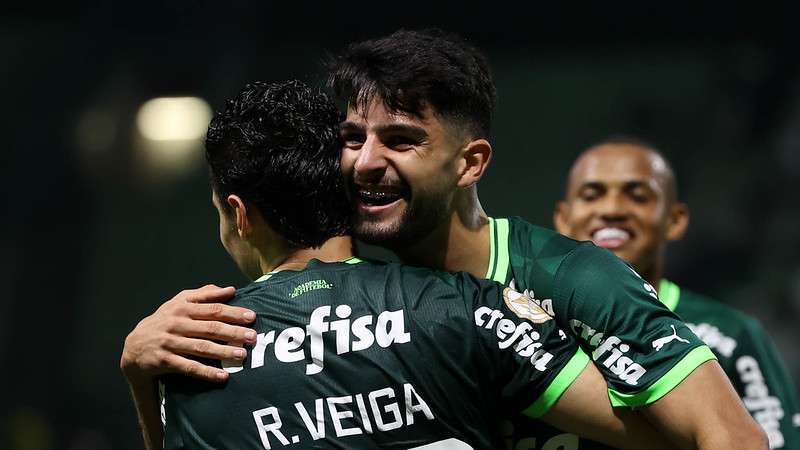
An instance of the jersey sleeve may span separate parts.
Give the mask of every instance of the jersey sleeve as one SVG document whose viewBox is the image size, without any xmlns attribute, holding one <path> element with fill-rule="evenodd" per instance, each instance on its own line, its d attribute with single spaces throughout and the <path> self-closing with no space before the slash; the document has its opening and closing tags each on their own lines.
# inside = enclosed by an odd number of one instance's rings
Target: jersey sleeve
<svg viewBox="0 0 800 450">
<path fill-rule="evenodd" d="M 557 320 L 576 337 L 581 348 L 588 353 L 607 381 L 612 406 L 642 406 L 658 400 L 679 384 L 696 368 L 703 363 L 716 358 L 709 348 L 673 313 L 658 301 L 656 290 L 625 263 L 608 251 L 587 243 L 578 246 L 564 259 L 557 271 L 553 290 L 552 309 Z"/>
<path fill-rule="evenodd" d="M 472 316 L 474 323 L 475 337 L 487 363 L 489 382 L 500 389 L 502 403 L 531 417 L 538 417 L 545 413 L 560 397 L 588 364 L 588 357 L 580 351 L 575 339 L 556 326 L 555 322 L 536 300 L 498 283 L 477 280 L 465 275 L 466 284 L 472 292 Z"/>
<path fill-rule="evenodd" d="M 723 368 L 735 387 L 748 411 L 767 433 L 771 448 L 800 448 L 800 424 L 796 423 L 799 412 L 797 394 L 794 383 L 785 366 L 774 344 L 757 320 L 747 317 L 739 334 L 735 336 L 736 346 L 731 358 L 725 358 L 721 360 Z"/>
</svg>

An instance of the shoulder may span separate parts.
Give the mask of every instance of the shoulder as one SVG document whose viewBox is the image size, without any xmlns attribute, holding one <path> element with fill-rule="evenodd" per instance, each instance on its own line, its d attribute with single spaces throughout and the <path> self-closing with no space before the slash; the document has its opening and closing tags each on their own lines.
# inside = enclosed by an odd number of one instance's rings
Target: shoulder
<svg viewBox="0 0 800 450">
<path fill-rule="evenodd" d="M 526 253 L 540 257 L 550 257 L 567 254 L 582 243 L 581 242 L 560 234 L 554 230 L 532 224 L 518 217 L 508 217 L 509 231 L 509 237 L 513 246 L 523 247 Z"/>
<path fill-rule="evenodd" d="M 588 244 L 560 234 L 553 230 L 531 224 L 517 217 L 508 218 L 509 230 L 508 247 L 510 263 L 516 279 L 522 278 L 528 286 L 536 289 L 537 294 L 549 296 L 553 288 L 554 279 L 565 260 L 579 248 Z"/>
<path fill-rule="evenodd" d="M 558 273 L 559 277 L 579 281 L 601 280 L 608 281 L 608 277 L 626 277 L 642 278 L 639 274 L 627 263 L 606 249 L 598 247 L 589 241 L 583 241 L 578 244 L 565 256 Z"/>
</svg>

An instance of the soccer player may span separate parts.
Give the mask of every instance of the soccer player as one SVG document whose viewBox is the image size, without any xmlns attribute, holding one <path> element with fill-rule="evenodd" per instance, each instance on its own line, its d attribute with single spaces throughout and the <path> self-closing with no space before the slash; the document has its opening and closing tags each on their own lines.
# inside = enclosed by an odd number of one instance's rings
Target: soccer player
<svg viewBox="0 0 800 450">
<path fill-rule="evenodd" d="M 465 274 L 453 274 L 392 264 L 372 264 L 354 258 L 348 236 L 350 215 L 340 172 L 338 134 L 339 114 L 330 99 L 296 81 L 276 84 L 256 83 L 249 85 L 211 121 L 206 142 L 214 205 L 218 212 L 220 241 L 237 264 L 255 282 L 237 291 L 229 306 L 249 308 L 257 313 L 255 344 L 245 359 L 242 349 L 221 364 L 230 377 L 222 390 L 218 385 L 178 376 L 165 377 L 163 385 L 165 432 L 164 446 L 169 449 L 192 448 L 408 448 L 443 449 L 496 448 L 502 444 L 497 417 L 507 411 L 522 411 L 535 417 L 545 414 L 563 394 L 566 402 L 575 404 L 588 378 L 576 380 L 587 365 L 574 339 L 560 332 L 540 303 L 507 287 Z M 617 443 L 632 448 L 645 443 L 621 440 Z M 133 391 L 138 401 L 153 394 L 146 392 Z M 594 406 L 584 405 L 580 414 L 589 414 Z M 597 372 L 596 387 L 604 384 Z M 152 438 L 150 447 L 161 446 Z"/>
<path fill-rule="evenodd" d="M 708 347 L 696 344 L 694 334 L 656 299 L 656 290 L 612 254 L 587 243 L 582 244 L 516 218 L 488 218 L 479 201 L 476 185 L 493 156 L 488 138 L 495 95 L 490 71 L 483 55 L 459 39 L 436 32 L 399 32 L 383 38 L 353 44 L 337 58 L 332 69 L 331 84 L 348 102 L 347 120 L 342 124 L 342 168 L 355 211 L 354 230 L 357 237 L 395 251 L 404 262 L 452 271 L 466 271 L 474 275 L 512 284 L 537 299 L 564 329 L 575 337 L 606 378 L 612 405 L 636 407 L 672 439 L 687 448 L 760 448 L 766 441 L 763 432 L 745 411 Z M 173 346 L 155 345 L 163 353 L 149 363 L 164 371 L 194 372 L 201 377 L 211 377 L 216 371 L 179 358 Z M 674 339 L 657 349 L 652 344 L 672 335 L 674 329 L 680 340 Z M 241 319 L 224 328 L 226 333 L 240 332 Z M 181 342 L 181 332 L 171 332 L 171 341 Z M 208 352 L 206 356 L 215 357 L 220 352 Z"/>
<path fill-rule="evenodd" d="M 592 146 L 578 157 L 571 169 L 564 199 L 558 203 L 553 218 L 559 231 L 580 240 L 592 240 L 597 245 L 608 249 L 629 263 L 652 285 L 658 287 L 659 299 L 670 309 L 676 312 L 714 352 L 747 409 L 767 433 L 771 449 L 800 449 L 800 417 L 795 386 L 772 342 L 757 320 L 716 301 L 684 289 L 663 277 L 666 245 L 682 237 L 689 222 L 689 207 L 678 200 L 675 176 L 669 163 L 653 145 L 635 138 L 622 137 L 609 139 Z"/>
</svg>

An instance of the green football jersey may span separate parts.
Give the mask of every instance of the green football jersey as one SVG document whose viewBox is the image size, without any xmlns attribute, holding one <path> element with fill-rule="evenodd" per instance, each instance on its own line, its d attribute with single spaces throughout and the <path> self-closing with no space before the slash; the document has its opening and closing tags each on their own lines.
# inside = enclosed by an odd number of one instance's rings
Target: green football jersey
<svg viewBox="0 0 800 450">
<path fill-rule="evenodd" d="M 795 385 L 773 343 L 757 320 L 714 300 L 680 288 L 670 281 L 664 279 L 660 281 L 659 294 L 661 301 L 685 320 L 687 324 L 717 355 L 720 365 L 728 376 L 747 409 L 768 435 L 771 449 L 800 449 L 800 413 Z"/>
<path fill-rule="evenodd" d="M 547 326 L 561 326 L 575 336 L 606 379 L 611 404 L 615 406 L 642 406 L 656 401 L 677 385 L 699 365 L 716 357 L 709 348 L 674 314 L 658 301 L 656 290 L 626 264 L 610 252 L 587 241 L 579 242 L 547 229 L 535 226 L 516 218 L 490 218 L 491 254 L 486 278 L 504 283 L 538 301 L 556 320 Z M 505 428 L 506 447 L 517 450 L 607 448 L 517 414 Z"/>
<path fill-rule="evenodd" d="M 175 375 L 164 379 L 165 448 L 238 449 L 304 448 L 487 449 L 503 446 L 498 417 L 522 411 L 534 417 L 546 412 L 589 362 L 578 350 L 576 341 L 552 326 L 553 320 L 537 302 L 509 288 L 465 274 L 450 274 L 393 264 L 370 264 L 355 259 L 338 263 L 311 261 L 305 270 L 270 273 L 239 291 L 230 303 L 255 310 L 258 338 L 244 362 L 221 364 L 231 375 L 224 387 Z"/>
</svg>

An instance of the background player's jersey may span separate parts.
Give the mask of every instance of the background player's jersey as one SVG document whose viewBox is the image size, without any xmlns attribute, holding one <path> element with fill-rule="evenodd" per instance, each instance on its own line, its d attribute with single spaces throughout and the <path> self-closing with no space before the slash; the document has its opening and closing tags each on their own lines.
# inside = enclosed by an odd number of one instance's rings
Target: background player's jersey
<svg viewBox="0 0 800 450">
<path fill-rule="evenodd" d="M 349 263 L 324 263 L 314 260 L 303 271 L 280 271 L 237 292 L 232 304 L 256 310 L 258 340 L 243 363 L 222 366 L 232 374 L 224 387 L 177 376 L 165 379 L 165 448 L 189 448 L 266 449 L 273 448 L 446 449 L 497 448 L 502 445 L 498 417 L 522 410 L 533 416 L 542 414 L 552 405 L 589 361 L 577 352 L 576 342 L 549 325 L 553 320 L 536 302 L 499 284 L 481 281 L 464 274 L 447 274 L 393 264 Z"/>
<path fill-rule="evenodd" d="M 490 218 L 491 256 L 486 278 L 505 283 L 537 300 L 554 316 L 556 323 L 575 336 L 584 350 L 590 355 L 608 383 L 611 403 L 615 406 L 640 406 L 656 401 L 677 385 L 700 364 L 714 358 L 713 353 L 679 318 L 658 301 L 655 289 L 612 253 L 589 242 L 579 242 L 547 229 L 532 225 L 519 218 L 497 219 Z M 507 447 L 520 450 L 547 449 L 607 448 L 518 415 L 506 427 Z"/>
<path fill-rule="evenodd" d="M 746 408 L 767 433 L 771 449 L 800 449 L 800 410 L 794 383 L 784 365 L 772 341 L 757 320 L 714 300 L 680 288 L 670 281 L 662 279 L 659 288 L 659 297 L 664 304 L 679 315 L 687 324 L 712 350 L 717 356 L 721 366 L 730 379 Z"/>
</svg>

